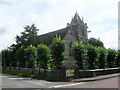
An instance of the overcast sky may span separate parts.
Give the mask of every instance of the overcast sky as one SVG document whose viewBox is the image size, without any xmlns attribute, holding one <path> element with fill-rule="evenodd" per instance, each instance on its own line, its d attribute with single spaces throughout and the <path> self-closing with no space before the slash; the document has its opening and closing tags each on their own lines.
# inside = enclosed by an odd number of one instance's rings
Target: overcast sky
<svg viewBox="0 0 120 90">
<path fill-rule="evenodd" d="M 99 37 L 104 44 L 106 48 L 109 48 L 118 49 L 118 1 L 120 0 L 18 0 L 20 1 L 14 0 L 0 0 L 0 50 L 6 48 L 12 44 L 15 43 L 15 39 L 16 35 L 20 35 L 20 32 L 24 31 L 23 27 L 27 25 L 35 24 L 39 30 L 39 35 L 60 29 L 66 27 L 67 23 L 70 22 L 77 10 L 77 12 L 82 19 L 82 17 L 84 18 L 84 22 L 87 23 L 87 24 L 89 28 L 87 29 L 91 31 L 91 33 L 88 33 L 88 38 L 93 37 L 98 39 Z"/>
</svg>

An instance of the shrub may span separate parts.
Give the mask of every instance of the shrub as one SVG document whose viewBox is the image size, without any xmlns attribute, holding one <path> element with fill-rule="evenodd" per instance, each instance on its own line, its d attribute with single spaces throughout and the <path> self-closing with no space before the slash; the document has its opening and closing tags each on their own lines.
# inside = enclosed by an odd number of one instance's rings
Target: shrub
<svg viewBox="0 0 120 90">
<path fill-rule="evenodd" d="M 116 67 L 120 67 L 120 50 L 118 50 L 117 53 L 116 65 Z"/>
<path fill-rule="evenodd" d="M 85 45 L 81 42 L 77 42 L 79 43 L 76 42 L 74 43 L 72 44 L 74 45 L 72 45 L 74 57 L 76 61 L 76 65 L 78 66 L 80 70 L 86 70 L 87 68 L 87 57 L 86 59 L 87 53 L 85 47 Z"/>
<path fill-rule="evenodd" d="M 39 68 L 47 69 L 48 67 L 48 62 L 50 59 L 51 54 L 50 56 L 50 49 L 45 45 L 41 44 L 37 46 L 37 52 L 38 58 L 37 59 L 39 66 Z"/>
<path fill-rule="evenodd" d="M 9 66 L 7 67 L 11 66 L 11 58 L 10 57 L 11 51 L 7 49 L 3 49 L 5 50 L 2 50 L 2 66 Z"/>
<path fill-rule="evenodd" d="M 107 68 L 107 55 L 108 53 L 106 49 L 101 47 L 98 47 L 99 51 L 99 55 L 100 53 L 99 58 L 99 67 L 100 69 Z"/>
<path fill-rule="evenodd" d="M 108 68 L 112 68 L 116 67 L 116 63 L 115 65 L 117 57 L 115 56 L 117 55 L 115 50 L 111 49 L 108 49 L 107 61 L 108 63 Z"/>
<path fill-rule="evenodd" d="M 65 54 L 64 56 L 65 48 L 65 41 L 63 40 L 61 40 L 61 38 L 57 36 L 55 37 L 57 38 L 54 38 L 50 46 L 51 50 L 51 54 L 52 54 L 53 61 L 51 61 L 52 65 L 53 68 L 54 66 L 54 69 L 61 69 L 62 67 L 63 62 L 64 58 Z"/>
<path fill-rule="evenodd" d="M 25 64 L 27 64 L 27 68 L 35 68 L 36 66 L 37 52 L 36 47 L 35 47 L 31 45 L 29 46 L 25 49 L 25 58 L 27 63 Z"/>
<path fill-rule="evenodd" d="M 25 49 L 24 51 L 25 48 L 21 46 L 21 47 L 17 49 L 16 54 L 16 58 L 18 62 L 18 66 L 24 68 L 22 67 L 26 67 L 26 60 L 24 54 L 25 56 Z"/>
<path fill-rule="evenodd" d="M 91 69 L 98 69 L 99 67 L 99 63 L 98 59 L 99 57 L 99 53 L 98 48 L 90 44 L 88 44 L 87 47 L 87 54 L 88 68 Z"/>
</svg>

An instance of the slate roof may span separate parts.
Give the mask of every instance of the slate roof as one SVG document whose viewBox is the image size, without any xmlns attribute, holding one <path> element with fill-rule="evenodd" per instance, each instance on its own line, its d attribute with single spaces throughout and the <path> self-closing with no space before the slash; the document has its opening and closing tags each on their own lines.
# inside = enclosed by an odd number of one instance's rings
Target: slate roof
<svg viewBox="0 0 120 90">
<path fill-rule="evenodd" d="M 57 37 L 56 36 L 56 35 L 60 35 L 61 39 L 65 39 L 64 38 L 66 35 L 69 29 L 69 27 L 67 27 L 65 28 L 51 32 L 44 34 L 40 35 L 39 37 L 41 42 L 47 45 L 48 45 L 52 42 L 53 38 Z"/>
</svg>

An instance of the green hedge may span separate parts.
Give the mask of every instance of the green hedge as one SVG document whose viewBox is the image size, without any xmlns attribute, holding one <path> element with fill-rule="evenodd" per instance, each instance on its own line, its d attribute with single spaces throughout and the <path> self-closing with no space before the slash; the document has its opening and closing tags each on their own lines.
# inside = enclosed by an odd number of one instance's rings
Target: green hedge
<svg viewBox="0 0 120 90">
<path fill-rule="evenodd" d="M 108 67 L 107 56 L 108 54 L 107 49 L 106 49 L 102 47 L 98 47 L 99 51 L 99 55 L 100 53 L 99 58 L 99 68 L 102 69 L 103 69 Z"/>
<path fill-rule="evenodd" d="M 88 68 L 91 69 L 98 69 L 99 67 L 99 59 L 98 61 L 99 57 L 99 51 L 97 47 L 90 44 L 88 44 L 86 48 L 87 48 L 87 54 Z"/>
<path fill-rule="evenodd" d="M 75 43 L 74 42 L 72 46 L 73 50 L 73 53 L 76 61 L 76 65 L 77 64 L 79 69 L 84 70 L 85 70 L 89 67 L 86 66 L 88 66 L 87 64 L 87 60 L 86 56 L 87 58 L 87 54 L 84 44 L 81 42 L 77 42 L 79 43 L 76 42 Z"/>
<path fill-rule="evenodd" d="M 37 60 L 39 67 L 38 65 L 39 68 L 48 69 L 48 61 L 50 60 L 51 54 L 50 53 L 50 49 L 45 45 L 41 44 L 37 46 L 37 56 L 38 56 Z"/>
<path fill-rule="evenodd" d="M 117 54 L 117 52 L 116 51 L 112 49 L 108 49 L 107 51 L 108 51 L 107 59 L 108 63 L 108 68 L 112 68 L 116 67 Z"/>
<path fill-rule="evenodd" d="M 64 63 L 63 60 L 64 60 L 65 52 L 65 41 L 60 38 L 60 36 L 56 36 L 56 38 L 54 38 L 50 46 L 51 50 L 52 58 L 53 60 L 50 62 L 52 66 L 51 68 L 58 70 L 56 69 L 60 69 L 64 68 L 62 67 Z"/>
</svg>

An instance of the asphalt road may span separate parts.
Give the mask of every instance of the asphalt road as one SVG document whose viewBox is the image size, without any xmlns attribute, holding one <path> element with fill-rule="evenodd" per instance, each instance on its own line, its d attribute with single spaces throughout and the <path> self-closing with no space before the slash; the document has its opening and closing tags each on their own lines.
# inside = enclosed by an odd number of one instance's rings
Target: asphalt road
<svg viewBox="0 0 120 90">
<path fill-rule="evenodd" d="M 78 83 L 72 82 L 51 82 L 43 80 L 34 79 L 26 77 L 20 77 L 15 75 L 11 75 L 1 74 L 0 75 L 2 78 L 2 88 L 118 88 L 119 84 L 118 86 L 118 77 L 111 78 L 102 80 L 95 81 L 83 82 L 76 82 Z"/>
</svg>

